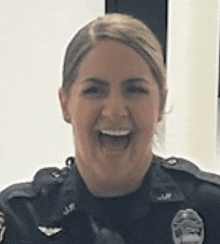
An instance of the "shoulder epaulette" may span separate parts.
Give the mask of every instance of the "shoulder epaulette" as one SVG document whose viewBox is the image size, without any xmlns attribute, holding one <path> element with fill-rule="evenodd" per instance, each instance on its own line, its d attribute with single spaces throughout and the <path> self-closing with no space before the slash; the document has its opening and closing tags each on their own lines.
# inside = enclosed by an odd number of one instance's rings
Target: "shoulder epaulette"
<svg viewBox="0 0 220 244">
<path fill-rule="evenodd" d="M 33 188 L 32 185 L 32 183 L 28 182 L 26 183 L 24 183 L 14 184 L 7 188 L 1 192 L 0 197 L 3 200 L 1 201 L 7 202 L 14 198 L 20 197 L 24 197 L 29 198 L 35 197 L 36 193 Z"/>
<path fill-rule="evenodd" d="M 41 190 L 47 191 L 51 189 L 54 185 L 62 184 L 66 176 L 67 170 L 68 172 L 67 168 L 65 168 L 61 170 L 57 168 L 53 167 L 49 167 L 51 168 L 44 168 L 38 171 L 34 178 L 33 184 L 35 188 L 37 191 Z"/>
<path fill-rule="evenodd" d="M 187 173 L 202 181 L 205 181 L 210 183 L 219 185 L 220 187 L 220 176 L 216 174 L 212 173 L 205 172 L 200 170 L 196 165 L 189 161 L 184 159 L 180 158 L 171 157 L 171 158 L 166 159 L 162 165 L 165 168 L 173 170 Z"/>
<path fill-rule="evenodd" d="M 15 184 L 10 186 L 1 192 L 0 197 L 4 202 L 7 202 L 14 198 L 21 198 L 23 197 L 28 198 L 32 198 L 36 196 L 39 191 L 45 191 L 45 192 L 51 189 L 54 185 L 59 184 L 63 182 L 67 171 L 66 167 L 62 170 L 58 170 L 60 169 L 52 167 L 50 168 L 44 168 L 38 171 L 34 177 L 34 179 L 32 182 L 22 183 Z"/>
</svg>

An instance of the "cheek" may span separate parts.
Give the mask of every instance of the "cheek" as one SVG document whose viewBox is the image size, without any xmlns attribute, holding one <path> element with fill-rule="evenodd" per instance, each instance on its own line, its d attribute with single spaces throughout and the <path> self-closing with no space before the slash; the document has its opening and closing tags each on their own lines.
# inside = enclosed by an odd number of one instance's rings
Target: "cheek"
<svg viewBox="0 0 220 244">
<path fill-rule="evenodd" d="M 134 110 L 133 108 L 134 113 L 134 117 L 139 126 L 143 129 L 147 129 L 148 130 L 157 125 L 159 117 L 159 103 L 156 103 L 148 101 L 149 102 L 139 104 Z"/>
<path fill-rule="evenodd" d="M 74 127 L 76 132 L 78 132 L 78 136 L 83 135 L 88 132 L 92 131 L 92 128 L 94 128 L 94 125 L 97 119 L 98 113 L 98 107 L 92 102 L 85 99 L 78 99 L 75 104 L 74 107 L 74 111 L 72 111 L 72 124 Z"/>
</svg>

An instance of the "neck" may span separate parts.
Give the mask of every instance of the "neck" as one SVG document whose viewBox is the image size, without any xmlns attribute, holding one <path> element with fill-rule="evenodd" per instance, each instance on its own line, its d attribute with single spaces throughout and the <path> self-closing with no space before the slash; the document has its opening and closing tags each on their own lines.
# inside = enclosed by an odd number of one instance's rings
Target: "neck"
<svg viewBox="0 0 220 244">
<path fill-rule="evenodd" d="M 150 154 L 145 161 L 141 163 L 139 161 L 138 167 L 136 167 L 130 172 L 124 176 L 121 174 L 117 174 L 111 173 L 110 176 L 106 175 L 99 175 L 92 168 L 89 172 L 85 164 L 83 164 L 81 160 L 77 157 L 76 162 L 77 167 L 89 191 L 94 195 L 98 197 L 113 197 L 126 195 L 130 193 L 134 192 L 139 189 L 150 166 L 153 156 L 154 155 Z"/>
<path fill-rule="evenodd" d="M 88 188 L 92 194 L 98 197 L 117 197 L 126 195 L 130 193 L 134 192 L 139 189 L 142 184 L 143 179 L 138 180 L 136 179 L 129 179 L 131 180 L 118 182 L 114 181 L 110 181 L 108 182 L 104 181 L 95 182 L 99 184 L 89 185 L 87 185 Z"/>
</svg>

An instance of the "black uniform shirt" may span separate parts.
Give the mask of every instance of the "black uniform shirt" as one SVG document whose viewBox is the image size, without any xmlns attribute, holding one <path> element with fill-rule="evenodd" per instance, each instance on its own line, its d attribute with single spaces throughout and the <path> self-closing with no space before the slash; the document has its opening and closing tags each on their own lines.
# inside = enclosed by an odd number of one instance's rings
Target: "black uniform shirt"
<svg viewBox="0 0 220 244">
<path fill-rule="evenodd" d="M 220 244 L 220 180 L 219 176 L 202 172 L 195 166 L 189 162 L 182 159 L 173 158 L 166 160 L 157 157 L 148 172 L 141 187 L 138 191 L 122 197 L 108 198 L 96 198 L 87 189 L 75 165 L 60 170 L 56 168 L 48 168 L 40 170 L 36 175 L 33 182 L 15 185 L 10 187 L 0 194 L 0 215 L 1 243 L 8 244 L 54 244 L 59 243 L 65 244 L 69 243 L 74 244 L 130 244 L 134 243 L 139 244 L 168 244 L 177 243 L 198 244 L 202 243 L 209 244 Z"/>
</svg>

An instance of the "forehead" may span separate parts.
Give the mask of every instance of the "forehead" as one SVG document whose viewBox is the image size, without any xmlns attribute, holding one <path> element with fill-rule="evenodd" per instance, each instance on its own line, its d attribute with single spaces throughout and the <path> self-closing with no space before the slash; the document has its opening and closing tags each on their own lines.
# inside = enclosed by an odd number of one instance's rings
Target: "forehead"
<svg viewBox="0 0 220 244">
<path fill-rule="evenodd" d="M 103 78 L 115 79 L 119 79 L 124 76 L 132 76 L 145 75 L 152 76 L 150 69 L 146 61 L 134 50 L 130 47 L 122 43 L 110 40 L 106 40 L 104 41 L 99 41 L 87 54 L 82 61 L 79 67 L 79 74 L 78 78 L 81 76 L 96 75 L 103 76 Z"/>
</svg>

